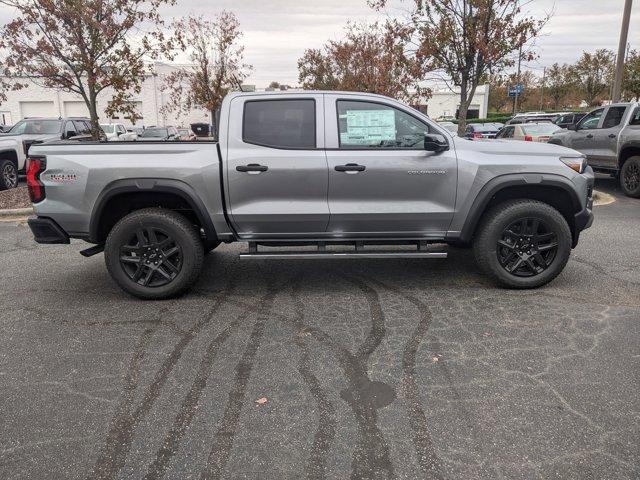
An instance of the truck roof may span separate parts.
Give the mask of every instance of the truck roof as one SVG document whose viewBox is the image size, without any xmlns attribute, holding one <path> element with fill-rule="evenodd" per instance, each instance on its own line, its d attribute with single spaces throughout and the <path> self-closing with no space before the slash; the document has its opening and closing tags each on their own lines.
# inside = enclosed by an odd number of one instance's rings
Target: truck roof
<svg viewBox="0 0 640 480">
<path fill-rule="evenodd" d="M 226 95 L 231 98 L 246 96 L 264 95 L 273 96 L 302 95 L 333 94 L 359 96 L 368 96 L 385 99 L 389 99 L 390 97 L 378 94 L 367 92 L 346 91 L 336 90 L 314 90 L 292 89 L 284 91 L 263 91 L 241 92 L 231 92 Z"/>
</svg>

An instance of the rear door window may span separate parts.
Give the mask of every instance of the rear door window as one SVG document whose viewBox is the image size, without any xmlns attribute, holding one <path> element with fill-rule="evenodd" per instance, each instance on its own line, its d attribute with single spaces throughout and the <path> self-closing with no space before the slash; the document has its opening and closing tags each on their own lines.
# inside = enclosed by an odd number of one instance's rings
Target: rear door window
<svg viewBox="0 0 640 480">
<path fill-rule="evenodd" d="M 315 99 L 279 99 L 277 100 L 260 100 L 246 101 L 244 105 L 243 128 L 243 142 L 272 148 L 291 149 L 316 149 L 316 124 Z"/>
<path fill-rule="evenodd" d="M 627 108 L 626 106 L 613 106 L 608 108 L 605 118 L 603 122 L 602 128 L 612 128 L 618 126 L 621 122 L 625 112 Z"/>
<path fill-rule="evenodd" d="M 636 126 L 640 126 L 640 107 L 637 107 L 634 112 L 630 119 L 629 124 L 629 125 Z"/>
</svg>

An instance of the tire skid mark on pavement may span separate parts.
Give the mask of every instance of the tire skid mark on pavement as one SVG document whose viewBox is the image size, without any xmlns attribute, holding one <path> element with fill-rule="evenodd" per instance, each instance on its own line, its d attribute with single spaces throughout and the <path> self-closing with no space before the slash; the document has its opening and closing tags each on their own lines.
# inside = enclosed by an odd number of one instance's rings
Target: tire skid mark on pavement
<svg viewBox="0 0 640 480">
<path fill-rule="evenodd" d="M 388 478 L 394 478 L 394 469 L 389 454 L 389 449 L 382 433 L 377 425 L 377 409 L 388 405 L 395 400 L 395 393 L 392 388 L 380 382 L 371 382 L 366 365 L 371 355 L 381 343 L 386 332 L 384 315 L 378 294 L 375 290 L 357 278 L 343 274 L 342 278 L 353 284 L 362 291 L 369 307 L 371 320 L 371 328 L 366 338 L 357 350 L 354 360 L 358 367 L 352 370 L 351 380 L 347 389 L 341 392 L 341 396 L 351 407 L 358 423 L 358 439 L 352 457 L 351 479 L 376 478 L 384 472 Z M 383 389 L 392 392 L 387 397 L 378 399 L 375 392 Z"/>
<path fill-rule="evenodd" d="M 481 427 L 475 422 L 471 413 L 465 406 L 465 401 L 456 386 L 451 372 L 445 359 L 439 357 L 437 364 L 437 368 L 441 370 L 449 388 L 454 396 L 457 406 L 469 428 L 470 433 L 479 452 L 483 458 L 489 458 L 483 446 L 484 442 L 481 433 Z M 413 295 L 401 289 L 376 280 L 371 279 L 370 281 L 378 284 L 397 294 L 411 303 L 419 309 L 430 310 L 427 304 Z M 438 339 L 433 336 L 432 341 L 435 348 L 435 352 L 441 352 L 442 348 Z M 495 467 L 491 467 L 496 478 L 505 478 Z M 436 454 L 434 449 L 434 459 Z M 421 408 L 418 403 L 418 408 Z M 425 337 L 427 332 L 425 330 Z"/>
<path fill-rule="evenodd" d="M 336 433 L 337 424 L 335 407 L 328 397 L 325 390 L 319 380 L 313 373 L 309 357 L 310 351 L 303 335 L 297 334 L 293 338 L 301 353 L 298 365 L 298 371 L 316 402 L 319 413 L 318 424 L 308 463 L 305 467 L 305 476 L 310 479 L 326 479 L 326 458 Z M 294 301 L 297 319 L 301 322 L 305 320 L 304 306 L 299 293 L 300 281 L 293 286 L 292 297 Z"/>
<path fill-rule="evenodd" d="M 409 416 L 409 423 L 414 433 L 413 442 L 415 447 L 417 460 L 425 479 L 443 479 L 441 462 L 435 450 L 428 426 L 426 415 L 421 405 L 415 369 L 417 353 L 428 331 L 432 321 L 432 315 L 427 305 L 397 288 L 369 278 L 368 281 L 396 294 L 413 304 L 418 310 L 420 317 L 419 321 L 405 345 L 403 350 L 402 361 L 402 367 L 401 390 L 405 399 Z"/>
<path fill-rule="evenodd" d="M 266 325 L 269 319 L 269 312 L 277 295 L 284 287 L 280 286 L 279 288 L 273 288 L 253 307 L 258 316 L 253 328 L 242 356 L 235 368 L 235 376 L 219 427 L 215 434 L 213 444 L 209 452 L 208 459 L 200 478 L 204 480 L 221 478 L 223 474 L 231 452 L 242 409 L 245 402 L 245 395 L 251 374 L 262 339 Z"/>
<path fill-rule="evenodd" d="M 215 314 L 225 302 L 225 296 L 221 295 L 205 315 L 195 322 L 193 326 L 183 335 L 163 362 L 147 389 L 139 406 L 132 412 L 132 406 L 125 397 L 112 421 L 112 425 L 106 437 L 104 446 L 95 464 L 92 473 L 87 477 L 91 479 L 110 479 L 115 478 L 117 474 L 124 465 L 128 453 L 131 447 L 136 427 L 149 412 L 161 393 L 164 386 L 173 370 L 187 347 L 212 320 Z M 227 290 L 232 290 L 232 283 L 228 284 Z"/>
<path fill-rule="evenodd" d="M 149 467 L 145 480 L 161 478 L 165 475 L 171 459 L 178 449 L 181 440 L 195 416 L 199 402 L 219 351 L 231 335 L 237 331 L 239 326 L 245 322 L 251 314 L 260 313 L 268 299 L 275 292 L 269 292 L 253 305 L 244 305 L 245 310 L 220 332 L 208 345 L 201 361 L 191 388 L 185 397 L 175 418 L 173 426 L 165 437 L 153 463 Z"/>
</svg>

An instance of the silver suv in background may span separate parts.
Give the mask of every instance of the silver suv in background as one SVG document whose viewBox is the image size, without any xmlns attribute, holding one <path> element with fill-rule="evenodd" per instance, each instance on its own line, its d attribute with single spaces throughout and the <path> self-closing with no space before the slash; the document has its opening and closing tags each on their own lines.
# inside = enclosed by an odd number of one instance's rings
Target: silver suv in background
<svg viewBox="0 0 640 480">
<path fill-rule="evenodd" d="M 567 130 L 559 131 L 550 138 L 549 143 L 569 147 L 585 154 L 589 164 L 596 171 L 612 174 L 619 177 L 621 187 L 626 195 L 640 199 L 640 102 L 615 104 L 595 109 L 583 117 L 577 124 L 569 126 Z"/>
<path fill-rule="evenodd" d="M 127 130 L 124 124 L 120 123 L 111 123 L 109 124 L 100 124 L 101 129 L 102 129 L 106 136 L 106 141 L 129 141 L 136 140 L 138 136 L 132 129 Z"/>
</svg>

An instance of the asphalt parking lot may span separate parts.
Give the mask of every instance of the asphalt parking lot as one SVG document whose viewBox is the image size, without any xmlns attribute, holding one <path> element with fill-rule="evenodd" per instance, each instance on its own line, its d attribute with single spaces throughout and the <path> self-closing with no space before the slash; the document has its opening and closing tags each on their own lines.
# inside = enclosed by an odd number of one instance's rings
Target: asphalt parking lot
<svg viewBox="0 0 640 480">
<path fill-rule="evenodd" d="M 207 259 L 205 273 L 192 293 L 173 301 L 143 302 L 127 297 L 110 281 L 101 256 L 85 259 L 77 253 L 84 245 L 44 246 L 35 244 L 25 224 L 0 223 L 0 392 L 0 479 L 106 478 L 147 479 L 223 478 L 272 479 L 324 478 L 571 479 L 623 479 L 640 478 L 640 201 L 623 197 L 610 179 L 599 178 L 596 188 L 615 195 L 617 202 L 596 208 L 595 226 L 585 232 L 565 271 L 550 286 L 530 292 L 495 289 L 476 269 L 469 251 L 456 250 L 445 260 L 239 261 L 240 246 L 223 246 Z"/>
</svg>

